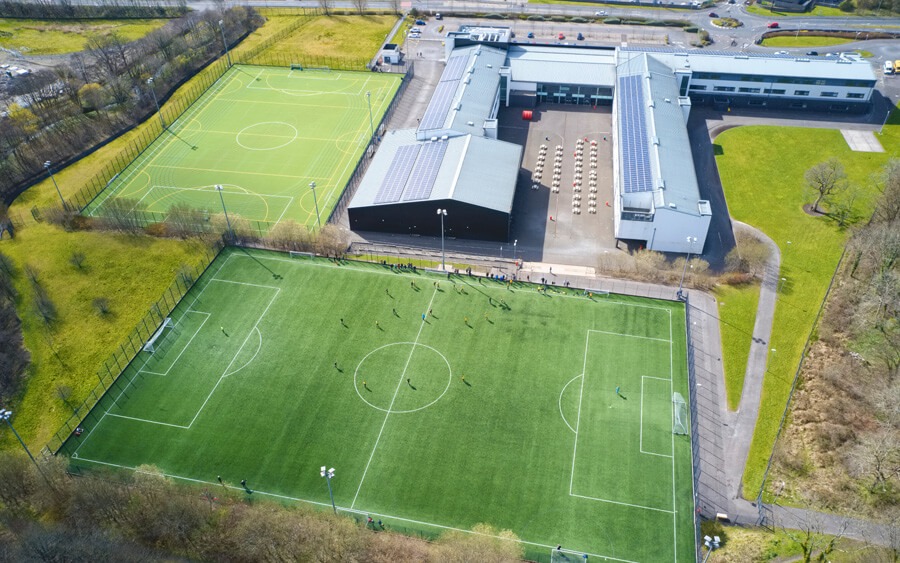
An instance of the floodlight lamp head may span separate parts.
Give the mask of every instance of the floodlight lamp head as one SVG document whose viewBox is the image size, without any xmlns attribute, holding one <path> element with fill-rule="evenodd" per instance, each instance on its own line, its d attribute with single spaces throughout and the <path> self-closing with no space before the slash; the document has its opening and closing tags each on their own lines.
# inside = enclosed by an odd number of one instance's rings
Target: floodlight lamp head
<svg viewBox="0 0 900 563">
<path fill-rule="evenodd" d="M 47 160 L 49 161 L 45 161 L 43 165 L 45 167 L 43 168 L 49 169 L 51 165 L 51 161 Z"/>
<path fill-rule="evenodd" d="M 224 24 L 224 21 L 223 20 L 219 20 L 218 22 L 218 26 L 219 24 L 220 26 Z"/>
<path fill-rule="evenodd" d="M 214 186 L 215 190 L 219 191 L 223 191 L 223 186 L 219 184 L 217 184 Z"/>
<path fill-rule="evenodd" d="M 713 538 L 714 542 L 716 545 L 720 544 L 720 537 L 718 536 L 714 536 Z"/>
<path fill-rule="evenodd" d="M 148 85 L 153 83 L 153 78 L 151 77 L 149 78 L 148 78 L 146 82 Z"/>
<path fill-rule="evenodd" d="M 329 474 L 329 475 L 333 477 L 335 473 L 335 469 L 333 467 L 328 470 Z"/>
<path fill-rule="evenodd" d="M 706 535 L 704 537 L 704 542 L 707 543 L 711 541 L 713 539 L 710 536 Z"/>
<path fill-rule="evenodd" d="M 317 182 L 313 181 L 311 183 L 310 181 L 309 187 L 314 190 L 316 187 L 316 183 Z"/>
</svg>

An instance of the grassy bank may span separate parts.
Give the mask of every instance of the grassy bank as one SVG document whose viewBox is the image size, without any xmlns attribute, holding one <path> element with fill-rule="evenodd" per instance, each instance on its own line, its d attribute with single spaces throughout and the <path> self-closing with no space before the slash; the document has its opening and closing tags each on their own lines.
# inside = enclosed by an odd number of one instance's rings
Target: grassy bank
<svg viewBox="0 0 900 563">
<path fill-rule="evenodd" d="M 134 41 L 163 26 L 168 20 L 162 19 L 92 20 L 42 20 L 20 19 L 0 19 L 0 47 L 11 49 L 30 55 L 52 55 L 77 52 L 86 49 L 90 37 L 103 37 L 116 34 L 125 41 Z"/>
<path fill-rule="evenodd" d="M 723 363 L 728 404 L 729 410 L 736 410 L 740 401 L 749 353 L 759 296 L 760 285 L 746 285 L 741 287 L 727 286 L 718 286 L 714 292 L 718 302 L 719 320 L 723 350 Z"/>
<path fill-rule="evenodd" d="M 767 38 L 762 41 L 761 45 L 767 47 L 799 47 L 803 48 L 810 47 L 824 47 L 844 44 L 852 42 L 852 40 L 838 37 L 824 37 L 808 36 L 801 34 L 798 36 L 779 36 Z"/>
<path fill-rule="evenodd" d="M 810 201 L 804 194 L 804 174 L 809 167 L 835 156 L 842 162 L 851 182 L 866 187 L 856 205 L 858 216 L 869 215 L 876 194 L 870 183 L 870 175 L 882 167 L 897 148 L 897 128 L 890 125 L 880 139 L 887 153 L 852 152 L 838 130 L 749 126 L 728 130 L 717 138 L 717 163 L 732 217 L 763 230 L 779 246 L 782 257 L 781 276 L 787 278 L 778 297 L 759 417 L 743 479 L 745 497 L 754 498 L 758 492 L 802 351 L 849 234 L 826 217 L 811 217 L 801 207 Z M 771 147 L 784 147 L 789 153 L 774 151 Z M 728 349 L 734 345 L 727 342 L 723 345 Z"/>
</svg>

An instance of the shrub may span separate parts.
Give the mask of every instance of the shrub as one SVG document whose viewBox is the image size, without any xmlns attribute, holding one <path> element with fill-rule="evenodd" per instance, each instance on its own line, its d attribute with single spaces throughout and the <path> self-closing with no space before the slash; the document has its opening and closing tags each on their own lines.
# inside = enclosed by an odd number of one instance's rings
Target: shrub
<svg viewBox="0 0 900 563">
<path fill-rule="evenodd" d="M 581 17 L 574 17 L 569 20 L 572 23 L 590 23 L 588 22 L 590 21 L 585 18 Z"/>
<path fill-rule="evenodd" d="M 617 24 L 621 24 L 621 19 L 617 18 L 607 18 L 603 19 L 603 24 L 613 24 L 613 25 Z"/>
<path fill-rule="evenodd" d="M 550 17 L 550 21 L 555 22 L 563 22 L 567 21 L 565 16 L 558 15 L 554 15 Z"/>
<path fill-rule="evenodd" d="M 536 15 L 529 15 L 526 19 L 530 21 L 546 21 L 544 17 L 541 15 L 534 14 Z"/>
<path fill-rule="evenodd" d="M 98 297 L 92 300 L 92 306 L 99 316 L 105 316 L 109 314 L 111 309 L 110 308 L 109 300 L 104 297 Z"/>
<path fill-rule="evenodd" d="M 699 28 L 694 26 L 686 26 L 688 27 L 684 27 L 683 31 L 687 33 L 695 33 L 699 31 Z"/>
<path fill-rule="evenodd" d="M 506 16 L 505 16 L 501 14 L 493 13 L 489 13 L 491 14 L 486 14 L 482 17 L 486 19 L 506 19 Z"/>
<path fill-rule="evenodd" d="M 839 4 L 839 9 L 843 12 L 853 12 L 856 10 L 856 6 L 853 0 L 845 0 Z"/>
</svg>

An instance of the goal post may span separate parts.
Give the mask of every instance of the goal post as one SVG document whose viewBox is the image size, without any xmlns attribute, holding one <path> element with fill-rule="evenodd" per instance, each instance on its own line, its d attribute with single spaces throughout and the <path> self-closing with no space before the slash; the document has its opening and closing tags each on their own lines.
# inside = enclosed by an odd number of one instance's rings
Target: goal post
<svg viewBox="0 0 900 563">
<path fill-rule="evenodd" d="M 587 554 L 582 552 L 578 552 L 563 548 L 561 546 L 556 548 L 551 548 L 551 555 L 550 559 L 551 563 L 582 563 L 588 560 Z"/>
<path fill-rule="evenodd" d="M 175 328 L 176 325 L 174 320 L 170 317 L 166 317 L 162 324 L 153 334 L 143 347 L 142 350 L 153 354 L 156 350 L 158 346 L 158 342 L 166 328 Z"/>
<path fill-rule="evenodd" d="M 684 398 L 681 394 L 676 392 L 673 396 L 674 417 L 673 422 L 673 433 L 680 435 L 687 435 L 689 426 L 687 404 Z"/>
<path fill-rule="evenodd" d="M 606 290 L 598 289 L 587 288 L 583 290 L 583 295 L 586 296 L 593 297 L 597 296 L 601 297 L 605 297 L 609 296 L 610 291 Z"/>
<path fill-rule="evenodd" d="M 315 254 L 311 252 L 289 251 L 289 256 L 292 258 L 314 258 Z"/>
</svg>

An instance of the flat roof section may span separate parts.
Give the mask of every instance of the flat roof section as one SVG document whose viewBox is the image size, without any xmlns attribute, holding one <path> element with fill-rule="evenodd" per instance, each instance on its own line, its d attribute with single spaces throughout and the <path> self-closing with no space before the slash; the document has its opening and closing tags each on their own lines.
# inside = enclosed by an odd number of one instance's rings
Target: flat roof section
<svg viewBox="0 0 900 563">
<path fill-rule="evenodd" d="M 614 49 L 592 49 L 530 45 L 512 45 L 508 51 L 508 65 L 510 69 L 511 80 L 519 82 L 570 84 L 612 87 L 616 79 L 616 58 Z"/>
</svg>

